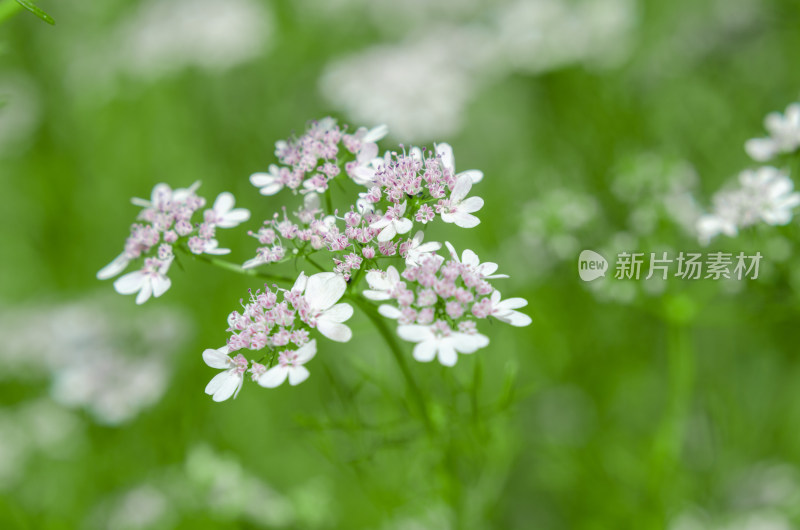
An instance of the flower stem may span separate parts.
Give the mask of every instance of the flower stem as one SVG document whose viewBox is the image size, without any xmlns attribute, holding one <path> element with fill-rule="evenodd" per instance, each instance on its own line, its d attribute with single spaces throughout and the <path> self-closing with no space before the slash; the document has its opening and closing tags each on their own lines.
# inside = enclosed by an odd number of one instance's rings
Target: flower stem
<svg viewBox="0 0 800 530">
<path fill-rule="evenodd" d="M 244 275 L 262 278 L 277 282 L 282 282 L 293 283 L 293 279 L 285 276 L 269 274 L 253 269 L 244 269 L 238 264 L 204 254 L 197 255 L 192 253 L 180 246 L 174 247 L 190 255 L 194 258 L 208 263 L 217 267 Z"/>
<path fill-rule="evenodd" d="M 391 330 L 377 312 L 373 306 L 356 296 L 348 296 L 368 317 L 376 327 L 391 351 L 394 358 L 403 375 L 412 398 L 418 409 L 426 430 L 429 435 L 434 434 L 434 427 L 431 421 L 427 406 L 420 390 L 405 360 L 403 351 Z"/>
</svg>

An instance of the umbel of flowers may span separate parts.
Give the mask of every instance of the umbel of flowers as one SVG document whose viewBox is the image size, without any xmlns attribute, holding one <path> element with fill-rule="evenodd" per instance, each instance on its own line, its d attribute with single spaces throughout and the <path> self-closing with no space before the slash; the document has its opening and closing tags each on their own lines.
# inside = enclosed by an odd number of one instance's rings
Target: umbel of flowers
<svg viewBox="0 0 800 530">
<path fill-rule="evenodd" d="M 424 363 L 436 359 L 446 367 L 456 364 L 459 353 L 468 354 L 489 346 L 490 339 L 478 331 L 480 321 L 492 319 L 515 326 L 528 326 L 532 319 L 517 310 L 528 304 L 523 298 L 504 299 L 491 282 L 508 276 L 496 273 L 498 264 L 481 261 L 469 248 L 460 255 L 448 241 L 445 255 L 440 242 L 424 241 L 424 227 L 437 221 L 467 230 L 478 226 L 483 199 L 473 194 L 472 187 L 484 178 L 481 170 L 457 171 L 453 149 L 447 144 L 436 144 L 433 149 L 411 148 L 379 154 L 377 142 L 387 134 L 386 126 L 350 130 L 329 117 L 310 124 L 302 135 L 275 142 L 276 163 L 250 176 L 250 182 L 265 196 L 288 191 L 302 197 L 302 204 L 292 212 L 285 206 L 248 234 L 259 242 L 254 255 L 239 267 L 216 258 L 208 261 L 244 273 L 271 276 L 258 270 L 267 265 L 292 260 L 313 266 L 322 272 L 308 276 L 302 272 L 290 289 L 266 285 L 241 302 L 242 308 L 229 314 L 226 345 L 202 352 L 207 365 L 220 371 L 205 388 L 216 402 L 235 397 L 248 377 L 262 387 L 273 388 L 287 381 L 294 386 L 309 378 L 308 362 L 317 354 L 317 337 L 347 343 L 353 334 L 345 322 L 353 315 L 353 307 L 341 299 L 360 300 L 358 305 L 397 322 L 396 335 L 413 344 L 413 358 Z M 116 280 L 114 289 L 123 294 L 138 293 L 137 304 L 164 293 L 171 284 L 166 275 L 173 258 L 173 247 L 194 255 L 229 252 L 218 247 L 214 229 L 232 227 L 250 218 L 247 210 L 233 208 L 233 196 L 224 192 L 203 215 L 203 222 L 192 224 L 191 217 L 206 202 L 195 194 L 198 185 L 174 191 L 162 183 L 155 188 L 150 201 L 135 199 L 133 203 L 145 208 L 133 226 L 123 253 L 97 275 L 107 279 L 121 272 L 131 261 L 143 259 L 143 267 Z M 333 209 L 331 192 L 345 190 L 348 179 L 355 190 L 347 208 Z"/>
</svg>

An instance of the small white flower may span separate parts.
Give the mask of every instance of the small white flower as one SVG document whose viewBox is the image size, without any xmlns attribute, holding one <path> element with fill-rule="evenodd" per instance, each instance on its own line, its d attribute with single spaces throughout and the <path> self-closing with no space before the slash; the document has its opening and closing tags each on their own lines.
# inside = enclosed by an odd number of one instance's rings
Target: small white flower
<svg viewBox="0 0 800 530">
<path fill-rule="evenodd" d="M 431 242 L 423 243 L 424 236 L 424 232 L 418 231 L 410 242 L 410 246 L 406 249 L 406 265 L 409 266 L 419 265 L 420 261 L 425 257 L 434 253 L 440 249 L 442 245 L 440 242 Z"/>
<path fill-rule="evenodd" d="M 250 211 L 244 208 L 234 208 L 235 200 L 234 196 L 228 192 L 224 192 L 219 194 L 213 206 L 213 219 L 206 219 L 221 228 L 232 228 L 246 221 L 250 218 Z"/>
<path fill-rule="evenodd" d="M 410 231 L 413 227 L 413 222 L 409 219 L 402 217 L 405 213 L 407 205 L 406 200 L 402 204 L 398 205 L 396 217 L 387 213 L 383 218 L 371 224 L 369 227 L 382 230 L 377 237 L 378 242 L 384 242 L 392 240 L 398 234 L 404 234 Z"/>
<path fill-rule="evenodd" d="M 202 354 L 204 362 L 210 367 L 225 370 L 217 375 L 208 383 L 205 389 L 205 393 L 212 396 L 214 402 L 220 402 L 226 400 L 232 396 L 235 398 L 238 394 L 243 384 L 244 374 L 247 368 L 248 361 L 240 354 L 233 359 L 229 357 L 228 345 L 217 349 L 206 349 Z"/>
<path fill-rule="evenodd" d="M 435 148 L 436 153 L 440 158 L 441 164 L 453 174 L 457 179 L 463 175 L 468 175 L 471 179 L 473 184 L 481 181 L 483 177 L 483 172 L 479 170 L 468 170 L 460 173 L 456 173 L 454 155 L 452 147 L 446 143 L 437 144 Z"/>
<path fill-rule="evenodd" d="M 481 263 L 476 253 L 469 249 L 464 250 L 460 260 L 454 247 L 449 242 L 445 242 L 453 260 L 465 265 L 479 274 L 483 279 L 492 279 L 509 278 L 509 276 L 504 274 L 494 274 L 498 267 L 497 263 L 489 262 Z"/>
<path fill-rule="evenodd" d="M 180 188 L 173 190 L 167 183 L 160 183 L 155 186 L 152 191 L 150 200 L 138 198 L 132 198 L 130 203 L 145 208 L 152 208 L 161 211 L 166 211 L 171 203 L 181 203 L 186 201 L 200 186 L 200 181 L 196 181 L 188 188 Z"/>
<path fill-rule="evenodd" d="M 764 122 L 765 127 L 771 136 L 764 138 L 757 138 L 748 140 L 745 145 L 746 152 L 756 161 L 763 162 L 768 160 L 781 153 L 791 153 L 800 147 L 800 103 L 793 103 L 787 107 L 784 115 L 774 112 L 767 115 Z"/>
<path fill-rule="evenodd" d="M 96 277 L 100 280 L 110 279 L 123 271 L 128 265 L 130 261 L 124 252 L 119 255 L 110 263 L 97 272 Z"/>
<path fill-rule="evenodd" d="M 512 298 L 501 301 L 501 295 L 499 291 L 495 290 L 492 294 L 490 299 L 492 304 L 492 310 L 490 314 L 499 320 L 517 327 L 523 327 L 531 324 L 532 320 L 529 316 L 514 310 L 527 306 L 528 302 L 522 298 Z"/>
<path fill-rule="evenodd" d="M 484 203 L 482 198 L 475 196 L 466 198 L 473 184 L 472 178 L 468 175 L 463 175 L 458 178 L 449 198 L 449 206 L 443 209 L 440 215 L 442 220 L 447 223 L 454 223 L 458 226 L 464 228 L 471 228 L 476 226 L 481 222 L 478 218 L 471 214 L 481 209 Z"/>
<path fill-rule="evenodd" d="M 317 351 L 316 344 L 316 340 L 312 340 L 295 351 L 288 350 L 284 351 L 279 354 L 278 364 L 268 370 L 257 378 L 256 381 L 260 386 L 268 388 L 274 388 L 280 385 L 288 378 L 290 385 L 295 386 L 306 380 L 310 374 L 308 370 L 304 365 L 314 357 Z"/>
<path fill-rule="evenodd" d="M 414 358 L 421 362 L 429 362 L 438 357 L 439 362 L 445 366 L 454 366 L 457 361 L 457 353 L 468 354 L 488 345 L 490 340 L 485 336 L 478 333 L 469 334 L 451 330 L 445 323 L 439 321 L 431 325 L 400 325 L 397 329 L 398 335 L 404 340 L 417 343 L 413 351 Z"/>
<path fill-rule="evenodd" d="M 268 173 L 259 172 L 253 174 L 249 177 L 250 183 L 259 188 L 262 195 L 274 195 L 283 189 L 284 183 L 280 175 L 280 168 L 274 164 L 270 164 Z"/>
<path fill-rule="evenodd" d="M 129 294 L 138 293 L 136 299 L 136 303 L 140 305 L 147 301 L 152 296 L 159 297 L 167 291 L 171 285 L 171 281 L 166 274 L 173 259 L 170 259 L 162 261 L 154 258 L 146 258 L 144 267 L 140 270 L 129 273 L 121 277 L 114 282 L 114 287 L 117 292 L 121 294 Z"/>
<path fill-rule="evenodd" d="M 375 270 L 369 271 L 366 275 L 366 280 L 370 288 L 369 290 L 364 290 L 363 294 L 367 299 L 378 301 L 387 300 L 391 297 L 390 294 L 400 281 L 400 276 L 397 270 L 394 266 L 389 266 L 386 271 Z"/>
<path fill-rule="evenodd" d="M 291 291 L 302 293 L 309 306 L 309 319 L 315 322 L 317 328 L 321 334 L 332 340 L 339 342 L 348 342 L 352 336 L 352 330 L 342 322 L 347 321 L 353 314 L 353 308 L 347 303 L 337 303 L 344 293 L 347 287 L 347 283 L 341 275 L 333 272 L 323 272 L 307 277 L 301 272 Z"/>
</svg>

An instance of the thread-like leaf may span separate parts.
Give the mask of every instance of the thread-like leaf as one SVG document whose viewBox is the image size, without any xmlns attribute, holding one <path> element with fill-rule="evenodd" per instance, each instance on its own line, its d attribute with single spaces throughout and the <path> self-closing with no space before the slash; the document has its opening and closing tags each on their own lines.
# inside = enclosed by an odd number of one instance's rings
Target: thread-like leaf
<svg viewBox="0 0 800 530">
<path fill-rule="evenodd" d="M 54 25 L 55 23 L 54 19 L 37 6 L 28 0 L 16 0 L 18 4 L 49 24 Z"/>
</svg>

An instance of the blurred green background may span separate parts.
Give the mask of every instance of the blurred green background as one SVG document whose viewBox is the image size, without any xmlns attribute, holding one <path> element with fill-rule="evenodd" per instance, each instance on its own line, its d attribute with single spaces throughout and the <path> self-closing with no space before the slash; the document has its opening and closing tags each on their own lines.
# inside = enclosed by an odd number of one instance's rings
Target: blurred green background
<svg viewBox="0 0 800 530">
<path fill-rule="evenodd" d="M 800 98 L 800 7 L 795 0 L 640 1 L 338 0 L 333 1 L 171 0 L 82 2 L 40 0 L 54 27 L 23 11 L 0 23 L 0 382 L 0 528 L 336 528 L 429 529 L 465 528 L 610 529 L 634 528 L 779 530 L 800 527 L 800 364 L 797 359 L 800 234 L 796 225 L 752 228 L 738 237 L 716 239 L 710 249 L 763 253 L 761 276 L 753 281 L 580 282 L 574 269 L 579 250 L 691 251 L 701 249 L 690 227 L 715 192 L 752 164 L 742 148 L 746 139 L 763 135 L 762 117 Z M 439 427 L 439 438 L 430 441 L 414 420 L 399 372 L 367 319 L 357 312 L 350 345 L 326 344 L 306 384 L 266 391 L 248 384 L 237 399 L 216 405 L 202 391 L 213 374 L 199 354 L 224 342 L 227 315 L 257 282 L 189 261 L 165 296 L 139 307 L 93 275 L 119 252 L 137 210 L 128 198 L 147 196 L 158 181 L 181 188 L 201 179 L 200 194 L 210 199 L 226 189 L 254 214 L 246 229 L 254 229 L 291 196 L 261 197 L 246 178 L 274 161 L 274 143 L 327 114 L 354 126 L 390 125 L 382 148 L 450 142 L 460 169 L 483 169 L 481 225 L 473 230 L 434 229 L 435 238 L 474 250 L 513 276 L 495 285 L 507 296 L 525 296 L 533 323 L 529 328 L 490 327 L 491 346 L 447 369 L 409 360 Z M 256 244 L 240 230 L 219 234 L 237 263 L 252 257 Z"/>
</svg>

